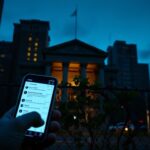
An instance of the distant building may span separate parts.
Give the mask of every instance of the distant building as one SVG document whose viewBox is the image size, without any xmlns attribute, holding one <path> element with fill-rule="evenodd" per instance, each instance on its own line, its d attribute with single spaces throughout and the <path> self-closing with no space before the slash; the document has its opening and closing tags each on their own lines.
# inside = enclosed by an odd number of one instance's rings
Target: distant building
<svg viewBox="0 0 150 150">
<path fill-rule="evenodd" d="M 105 86 L 109 88 L 110 87 L 116 87 L 117 86 L 116 82 L 117 78 L 118 70 L 115 66 L 105 66 L 104 73 L 105 71 L 104 75 L 105 73 L 104 79 L 105 77 Z"/>
<path fill-rule="evenodd" d="M 116 86 L 121 87 L 125 87 L 143 89 L 148 89 L 149 87 L 149 79 L 148 64 L 139 64 L 137 60 L 137 49 L 135 44 L 126 44 L 126 42 L 124 41 L 115 41 L 113 46 L 109 46 L 107 50 L 108 52 L 108 66 L 112 66 L 116 68 L 118 71 L 118 72 L 115 79 L 116 85 Z"/>
<path fill-rule="evenodd" d="M 10 103 L 10 99 L 8 98 L 12 97 L 10 95 L 10 87 L 9 85 L 12 80 L 11 81 L 11 77 L 13 70 L 12 66 L 13 54 L 13 46 L 12 42 L 6 42 L 2 41 L 1 43 L 0 41 L 0 96 L 1 94 L 0 103 L 0 115 L 4 112 L 7 107 L 9 107 Z"/>
<path fill-rule="evenodd" d="M 0 83 L 8 83 L 10 81 L 12 68 L 13 52 L 13 46 L 12 42 L 6 42 L 2 41 L 1 43 L 0 41 Z"/>
<path fill-rule="evenodd" d="M 35 20 L 21 20 L 20 23 L 15 23 L 14 26 L 13 45 L 14 43 L 15 54 L 14 59 L 15 57 L 14 68 L 15 68 L 14 77 L 17 80 L 15 81 L 19 81 L 23 75 L 29 72 L 40 73 L 39 70 L 42 66 L 41 64 L 43 63 L 43 54 L 42 50 L 47 47 L 48 47 L 49 41 L 50 37 L 49 39 L 48 33 L 50 28 L 49 22 L 45 21 Z"/>
<path fill-rule="evenodd" d="M 2 14 L 3 10 L 4 0 L 0 0 L 0 24 L 1 26 Z"/>
</svg>

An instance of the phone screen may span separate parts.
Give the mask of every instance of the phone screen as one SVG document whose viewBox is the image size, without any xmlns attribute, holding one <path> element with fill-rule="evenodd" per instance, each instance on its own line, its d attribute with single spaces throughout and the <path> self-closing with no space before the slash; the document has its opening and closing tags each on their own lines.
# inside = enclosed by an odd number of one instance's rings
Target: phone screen
<svg viewBox="0 0 150 150">
<path fill-rule="evenodd" d="M 44 133 L 46 127 L 46 123 L 48 118 L 49 110 L 51 107 L 52 103 L 51 103 L 54 90 L 55 86 L 54 82 L 50 80 L 49 79 L 48 83 L 43 83 L 32 81 L 31 79 L 27 79 L 24 83 L 23 89 L 22 92 L 20 99 L 20 101 L 16 115 L 16 117 L 20 116 L 27 113 L 34 111 L 38 112 L 41 116 L 41 117 L 44 121 L 44 125 L 40 127 L 34 128 L 35 127 L 30 127 L 28 130 L 28 132 L 33 133 L 33 132 L 40 133 L 42 136 L 42 133 Z"/>
</svg>

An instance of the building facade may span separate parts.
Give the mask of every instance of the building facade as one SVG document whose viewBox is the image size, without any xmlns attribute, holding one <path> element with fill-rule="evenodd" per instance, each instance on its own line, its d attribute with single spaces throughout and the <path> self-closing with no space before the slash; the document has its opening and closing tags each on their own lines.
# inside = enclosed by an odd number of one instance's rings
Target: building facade
<svg viewBox="0 0 150 150">
<path fill-rule="evenodd" d="M 14 27 L 13 42 L 1 44 L 2 49 L 0 55 L 0 57 L 5 57 L 4 52 L 7 53 L 7 61 L 2 61 L 7 63 L 3 63 L 9 72 L 8 75 L 10 77 L 4 80 L 7 76 L 3 74 L 2 81 L 6 81 L 8 84 L 5 94 L 9 92 L 9 95 L 4 96 L 5 103 L 8 107 L 14 105 L 16 102 L 17 97 L 20 84 L 23 76 L 28 73 L 41 74 L 50 75 L 55 76 L 58 80 L 59 84 L 63 83 L 73 85 L 73 78 L 80 75 L 83 78 L 88 78 L 91 84 L 97 79 L 104 87 L 104 60 L 107 56 L 106 52 L 105 52 L 79 40 L 74 40 L 63 43 L 55 46 L 49 47 L 49 43 L 50 37 L 49 39 L 48 33 L 50 29 L 50 25 L 47 21 L 33 20 L 22 20 L 18 23 L 14 23 Z M 67 100 L 67 92 L 64 88 L 61 92 L 61 100 Z M 4 71 L 4 67 L 1 66 L 0 71 L 3 72 Z"/>
<path fill-rule="evenodd" d="M 148 89 L 149 87 L 149 77 L 148 64 L 139 64 L 137 60 L 138 60 L 137 55 L 137 49 L 135 44 L 126 44 L 126 42 L 124 41 L 115 41 L 113 46 L 109 46 L 107 50 L 108 52 L 108 66 L 110 66 L 115 67 L 118 71 L 115 81 L 116 82 L 116 86 L 121 87 L 125 87 L 143 89 Z"/>
<path fill-rule="evenodd" d="M 51 47 L 45 49 L 44 53 L 45 73 L 47 75 L 51 75 L 57 78 L 59 84 L 75 86 L 73 80 L 75 76 L 80 76 L 83 78 L 88 78 L 89 83 L 91 84 L 95 82 L 97 80 L 103 86 L 105 85 L 104 80 L 104 61 L 107 56 L 107 54 L 103 51 L 92 46 L 79 40 L 74 40 L 70 41 Z M 61 100 L 64 101 L 68 99 L 67 96 L 67 89 L 63 88 L 61 92 Z"/>
<path fill-rule="evenodd" d="M 7 42 L 4 41 L 0 42 L 0 83 L 8 83 L 11 77 L 12 66 L 13 54 L 13 46 L 12 42 Z"/>
<path fill-rule="evenodd" d="M 12 58 L 13 50 L 13 46 L 12 42 L 6 42 L 2 41 L 1 43 L 0 41 L 0 96 L 1 94 L 0 103 L 0 114 L 5 111 L 5 107 L 6 109 L 9 104 L 9 100 L 8 102 L 9 97 L 9 93 L 8 95 L 10 89 L 9 84 L 11 80 L 11 74 L 13 71 L 12 64 L 13 56 Z"/>
<path fill-rule="evenodd" d="M 99 80 L 104 86 L 104 59 L 105 59 L 107 55 L 105 52 L 79 40 L 75 40 L 77 39 L 71 41 L 63 43 L 59 45 L 47 48 L 44 53 L 45 57 L 46 70 L 46 74 L 52 75 L 57 77 L 58 78 L 58 82 L 61 83 L 62 82 L 71 84 L 73 87 L 73 77 L 81 75 L 84 78 L 88 78 L 90 83 L 92 83 L 96 80 Z"/>
<path fill-rule="evenodd" d="M 47 47 L 48 47 L 50 37 L 49 39 L 49 37 L 48 33 L 50 29 L 50 27 L 49 22 L 45 21 L 35 20 L 21 20 L 20 23 L 18 23 L 14 24 L 13 44 L 14 46 L 15 53 L 14 58 L 15 58 L 14 67 L 15 68 L 14 75 L 14 81 L 16 78 L 16 81 L 20 81 L 23 75 L 29 72 L 40 73 L 42 68 L 43 60 L 43 49 Z"/>
</svg>

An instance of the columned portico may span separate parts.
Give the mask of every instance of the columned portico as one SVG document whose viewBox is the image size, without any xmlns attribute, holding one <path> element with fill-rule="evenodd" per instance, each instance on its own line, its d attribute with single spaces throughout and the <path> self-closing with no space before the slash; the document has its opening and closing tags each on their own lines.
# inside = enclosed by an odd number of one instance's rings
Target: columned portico
<svg viewBox="0 0 150 150">
<path fill-rule="evenodd" d="M 88 78 L 89 82 L 89 84 L 94 84 L 95 80 L 99 80 L 103 87 L 104 85 L 104 59 L 106 58 L 107 54 L 103 51 L 102 50 L 87 44 L 79 40 L 76 39 L 71 41 L 54 46 L 45 49 L 45 62 L 46 60 L 45 74 L 50 75 L 51 75 L 57 78 L 59 82 L 59 84 L 64 83 L 61 85 L 68 85 L 65 83 L 69 83 L 73 86 L 75 86 L 74 83 L 73 78 L 76 76 L 80 76 L 80 74 L 82 78 Z M 60 93 L 61 93 L 61 99 L 62 101 L 66 101 L 68 100 L 67 93 L 67 88 L 63 87 Z"/>
<path fill-rule="evenodd" d="M 68 68 L 69 64 L 67 63 L 63 63 L 63 82 L 65 85 L 68 81 Z"/>
</svg>

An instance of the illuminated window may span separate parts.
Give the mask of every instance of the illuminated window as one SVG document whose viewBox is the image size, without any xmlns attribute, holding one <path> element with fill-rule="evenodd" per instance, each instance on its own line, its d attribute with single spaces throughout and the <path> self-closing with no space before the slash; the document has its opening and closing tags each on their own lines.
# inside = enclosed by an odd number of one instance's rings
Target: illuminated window
<svg viewBox="0 0 150 150">
<path fill-rule="evenodd" d="M 53 62 L 51 68 L 52 76 L 55 76 L 58 80 L 59 85 L 62 81 L 64 79 L 62 77 L 63 71 L 63 67 L 61 62 Z"/>
<path fill-rule="evenodd" d="M 33 60 L 35 62 L 37 62 L 37 57 L 34 57 Z"/>
<path fill-rule="evenodd" d="M 32 37 L 30 37 L 27 39 L 31 42 L 32 41 Z"/>
<path fill-rule="evenodd" d="M 31 51 L 31 47 L 28 47 L 28 51 Z"/>
<path fill-rule="evenodd" d="M 29 52 L 28 51 L 27 56 L 31 56 L 31 53 Z"/>
<path fill-rule="evenodd" d="M 87 70 L 87 74 L 86 75 L 90 84 L 93 84 L 95 81 L 97 77 L 96 78 L 97 66 L 96 64 L 88 64 L 87 67 L 86 72 Z"/>
<path fill-rule="evenodd" d="M 70 63 L 69 64 L 69 68 L 68 72 L 69 70 L 68 75 L 68 82 L 71 83 L 72 86 L 76 86 L 75 85 L 73 80 L 75 76 L 79 76 L 80 74 L 80 65 L 81 64 L 72 62 Z"/>
<path fill-rule="evenodd" d="M 37 57 L 37 53 L 34 53 L 34 56 Z"/>
<path fill-rule="evenodd" d="M 38 46 L 38 42 L 35 42 L 35 44 L 33 44 L 37 47 Z"/>
</svg>

